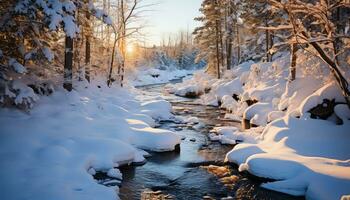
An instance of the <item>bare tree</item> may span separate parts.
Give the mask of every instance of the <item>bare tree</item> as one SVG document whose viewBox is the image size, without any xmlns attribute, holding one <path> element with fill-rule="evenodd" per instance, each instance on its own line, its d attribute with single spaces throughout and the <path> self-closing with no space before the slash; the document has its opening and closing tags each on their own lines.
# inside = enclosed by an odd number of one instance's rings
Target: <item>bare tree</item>
<svg viewBox="0 0 350 200">
<path fill-rule="evenodd" d="M 113 81 L 112 76 L 117 44 L 118 44 L 119 48 L 120 58 L 120 62 L 118 62 L 118 67 L 117 72 L 119 79 L 121 87 L 123 87 L 125 68 L 126 46 L 126 38 L 139 31 L 139 27 L 133 28 L 128 32 L 127 26 L 132 18 L 136 17 L 135 12 L 141 0 L 132 0 L 131 2 L 124 0 L 118 0 L 118 27 L 113 28 L 115 36 L 113 46 L 109 73 L 107 83 L 110 87 Z"/>
<path fill-rule="evenodd" d="M 349 108 L 350 108 L 350 97 L 349 84 L 342 72 L 338 62 L 337 61 L 337 56 L 335 49 L 330 49 L 328 44 L 332 44 L 333 48 L 337 38 L 346 37 L 346 36 L 337 34 L 335 27 L 331 19 L 331 12 L 339 7 L 345 7 L 350 8 L 350 3 L 345 0 L 336 1 L 331 4 L 327 1 L 323 0 L 317 1 L 317 4 L 312 4 L 297 0 L 290 0 L 285 2 L 281 2 L 274 0 L 270 0 L 271 4 L 278 8 L 283 10 L 288 14 L 290 23 L 293 29 L 294 36 L 298 44 L 307 44 L 313 47 L 317 53 L 317 56 L 321 58 L 329 67 L 331 72 L 342 91 Z M 313 31 L 311 32 L 310 22 L 317 22 L 318 28 L 313 27 Z M 349 48 L 348 44 L 343 47 L 347 50 Z M 350 67 L 344 67 L 348 69 Z"/>
</svg>

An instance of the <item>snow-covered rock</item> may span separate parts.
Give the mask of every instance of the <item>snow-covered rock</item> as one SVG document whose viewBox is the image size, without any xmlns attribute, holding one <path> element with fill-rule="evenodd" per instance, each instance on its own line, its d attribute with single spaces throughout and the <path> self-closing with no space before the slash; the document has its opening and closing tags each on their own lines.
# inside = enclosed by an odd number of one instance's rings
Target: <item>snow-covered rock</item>
<svg viewBox="0 0 350 200">
<path fill-rule="evenodd" d="M 174 116 L 171 114 L 172 108 L 171 104 L 167 101 L 163 100 L 154 100 L 148 102 L 142 103 L 142 108 L 141 112 L 144 114 L 151 116 L 153 119 L 158 120 L 168 120 Z"/>
<path fill-rule="evenodd" d="M 294 195 L 304 195 L 309 199 L 340 199 L 342 195 L 346 195 L 350 190 L 350 154 L 347 142 L 350 138 L 349 132 L 350 128 L 348 120 L 342 127 L 331 122 L 311 119 L 298 119 L 286 117 L 275 121 L 268 125 L 264 131 L 262 136 L 262 140 L 256 144 L 240 144 L 234 147 L 232 151 L 227 154 L 227 160 L 239 164 L 241 171 L 246 170 L 253 174 L 258 176 L 278 180 L 261 185 L 265 188 Z"/>
<path fill-rule="evenodd" d="M 268 114 L 274 110 L 274 109 L 271 103 L 257 103 L 247 108 L 244 113 L 243 118 L 251 121 L 249 123 L 262 126 L 267 124 L 268 120 Z"/>
</svg>

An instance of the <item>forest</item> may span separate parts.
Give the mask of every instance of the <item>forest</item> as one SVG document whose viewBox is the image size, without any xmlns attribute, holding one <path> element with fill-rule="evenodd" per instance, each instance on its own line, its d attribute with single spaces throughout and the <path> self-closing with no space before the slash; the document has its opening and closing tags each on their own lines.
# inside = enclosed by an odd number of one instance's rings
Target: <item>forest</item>
<svg viewBox="0 0 350 200">
<path fill-rule="evenodd" d="M 0 5 L 0 168 L 0 198 L 9 200 L 40 199 L 140 199 L 144 200 L 169 199 L 191 200 L 202 199 L 285 199 L 345 200 L 350 199 L 350 52 L 350 0 L 108 0 L 1 0 Z"/>
</svg>

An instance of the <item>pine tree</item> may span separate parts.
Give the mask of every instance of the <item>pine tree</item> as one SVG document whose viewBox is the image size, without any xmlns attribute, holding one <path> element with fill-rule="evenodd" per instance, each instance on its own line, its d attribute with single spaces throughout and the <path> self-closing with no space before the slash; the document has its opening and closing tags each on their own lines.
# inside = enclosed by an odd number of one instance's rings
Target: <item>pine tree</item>
<svg viewBox="0 0 350 200">
<path fill-rule="evenodd" d="M 196 46 L 200 49 L 200 53 L 197 60 L 205 58 L 208 62 L 208 66 L 207 71 L 215 71 L 218 78 L 220 78 L 221 74 L 221 67 L 223 64 L 223 55 L 222 51 L 223 47 L 222 42 L 222 21 L 221 8 L 219 7 L 220 3 L 218 0 L 213 1 L 211 0 L 204 0 L 201 6 L 200 10 L 203 16 L 195 18 L 197 21 L 201 21 L 203 24 L 202 26 L 195 29 L 194 33 L 195 37 L 194 39 Z"/>
</svg>

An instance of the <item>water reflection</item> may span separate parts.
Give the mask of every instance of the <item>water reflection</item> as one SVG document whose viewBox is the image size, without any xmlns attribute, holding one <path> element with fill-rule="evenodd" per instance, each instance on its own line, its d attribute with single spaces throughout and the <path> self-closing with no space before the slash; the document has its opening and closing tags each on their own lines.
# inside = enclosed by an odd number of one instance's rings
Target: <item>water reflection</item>
<svg viewBox="0 0 350 200">
<path fill-rule="evenodd" d="M 173 106 L 174 114 L 185 117 L 192 116 L 198 117 L 201 122 L 206 124 L 198 129 L 184 124 L 172 122 L 166 122 L 161 124 L 160 128 L 174 131 L 184 138 L 181 144 L 181 153 L 173 152 L 159 153 L 151 152 L 152 156 L 145 165 L 136 167 L 130 166 L 121 168 L 123 175 L 122 187 L 120 189 L 120 197 L 124 200 L 140 199 L 147 200 L 170 199 L 188 200 L 213 199 L 248 199 L 281 199 L 285 200 L 298 198 L 275 192 L 265 190 L 258 186 L 262 183 L 262 179 L 256 179 L 245 173 L 239 173 L 236 166 L 225 165 L 224 160 L 225 154 L 233 147 L 228 145 L 222 145 L 218 143 L 208 141 L 207 135 L 213 126 L 235 126 L 240 128 L 240 124 L 232 121 L 222 121 L 224 112 L 216 108 L 206 106 L 196 105 L 186 99 L 167 94 L 162 94 L 162 86 L 149 86 L 142 89 L 144 95 L 157 96 L 161 95 L 171 102 Z"/>
</svg>

